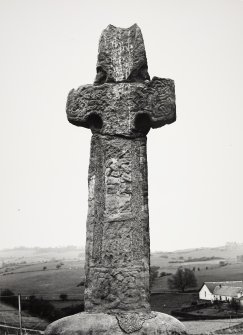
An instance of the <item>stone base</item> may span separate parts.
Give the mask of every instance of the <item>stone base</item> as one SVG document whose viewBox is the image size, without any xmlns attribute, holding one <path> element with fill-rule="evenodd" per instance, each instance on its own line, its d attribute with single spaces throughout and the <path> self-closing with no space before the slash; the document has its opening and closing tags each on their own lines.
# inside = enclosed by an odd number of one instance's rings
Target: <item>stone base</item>
<svg viewBox="0 0 243 335">
<path fill-rule="evenodd" d="M 69 316 L 56 321 L 49 325 L 45 331 L 45 335 L 120 335 L 124 334 L 141 335 L 186 335 L 187 333 L 183 324 L 173 317 L 163 313 L 153 312 L 147 318 L 142 317 L 135 313 L 133 314 L 130 313 L 119 316 L 111 315 L 103 313 L 91 313 L 84 312 Z"/>
</svg>

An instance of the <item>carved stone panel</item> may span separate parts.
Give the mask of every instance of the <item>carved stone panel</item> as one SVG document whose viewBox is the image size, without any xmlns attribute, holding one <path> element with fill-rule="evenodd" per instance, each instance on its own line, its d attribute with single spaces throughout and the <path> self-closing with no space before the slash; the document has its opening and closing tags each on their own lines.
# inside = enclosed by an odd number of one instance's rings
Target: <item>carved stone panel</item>
<svg viewBox="0 0 243 335">
<path fill-rule="evenodd" d="M 134 308 L 144 310 L 149 308 L 149 257 L 147 176 L 146 147 L 146 138 L 142 137 L 135 140 L 127 138 L 106 136 L 96 134 L 92 136 L 91 149 L 91 155 L 89 173 L 89 207 L 87 229 L 86 257 L 88 261 L 86 265 L 86 281 L 85 302 L 86 310 L 110 310 Z"/>
</svg>

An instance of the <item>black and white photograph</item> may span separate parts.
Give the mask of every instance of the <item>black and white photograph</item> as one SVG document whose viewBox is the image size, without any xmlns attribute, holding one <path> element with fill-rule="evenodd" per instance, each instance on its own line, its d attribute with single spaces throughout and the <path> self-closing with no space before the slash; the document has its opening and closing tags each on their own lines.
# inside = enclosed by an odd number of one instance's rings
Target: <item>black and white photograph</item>
<svg viewBox="0 0 243 335">
<path fill-rule="evenodd" d="M 0 0 L 0 98 L 1 104 L 0 141 L 0 198 L 0 335 L 218 335 L 243 334 L 243 131 L 243 0 Z"/>
</svg>

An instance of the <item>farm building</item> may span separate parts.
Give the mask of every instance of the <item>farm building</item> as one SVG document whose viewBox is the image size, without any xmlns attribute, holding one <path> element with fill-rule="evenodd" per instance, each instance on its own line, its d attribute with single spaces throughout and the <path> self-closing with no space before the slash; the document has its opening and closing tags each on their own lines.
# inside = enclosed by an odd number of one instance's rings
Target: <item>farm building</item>
<svg viewBox="0 0 243 335">
<path fill-rule="evenodd" d="M 204 282 L 199 292 L 199 299 L 201 300 L 205 300 L 213 302 L 214 301 L 231 301 L 233 298 L 236 299 L 243 297 L 243 281 L 226 281 L 224 282 Z"/>
</svg>

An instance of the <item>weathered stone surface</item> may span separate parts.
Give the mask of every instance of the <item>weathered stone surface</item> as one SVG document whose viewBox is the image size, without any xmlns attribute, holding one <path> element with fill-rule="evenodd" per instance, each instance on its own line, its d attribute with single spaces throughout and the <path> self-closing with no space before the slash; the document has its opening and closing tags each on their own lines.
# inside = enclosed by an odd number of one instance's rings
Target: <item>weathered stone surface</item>
<svg viewBox="0 0 243 335">
<path fill-rule="evenodd" d="M 73 90 L 69 93 L 67 105 L 67 114 L 69 122 L 75 125 L 94 129 L 101 134 L 114 135 L 119 135 L 129 137 L 137 137 L 146 135 L 150 127 L 155 128 L 174 122 L 176 118 L 175 95 L 174 82 L 169 79 L 163 79 L 155 77 L 150 81 L 131 83 L 104 84 L 99 86 L 85 85 L 80 87 L 76 90 Z M 139 120 L 144 121 L 144 126 Z"/>
<path fill-rule="evenodd" d="M 96 79 L 94 85 L 84 85 L 69 93 L 67 104 L 67 115 L 69 122 L 75 125 L 90 128 L 92 132 L 89 172 L 89 197 L 86 244 L 86 261 L 85 266 L 86 278 L 84 299 L 86 312 L 59 320 L 48 327 L 46 335 L 62 334 L 67 335 L 99 334 L 114 335 L 133 333 L 142 335 L 168 334 L 185 334 L 185 329 L 179 321 L 164 314 L 151 312 L 149 301 L 149 272 L 150 260 L 149 227 L 146 136 L 151 128 L 157 128 L 175 121 L 176 117 L 174 81 L 155 77 L 150 81 L 147 69 L 147 62 L 143 39 L 140 29 L 136 24 L 126 30 L 109 25 L 103 32 L 100 40 Z"/>
<path fill-rule="evenodd" d="M 151 81 L 148 80 L 146 55 L 141 31 L 136 24 L 126 30 L 109 26 L 102 34 L 100 41 L 96 85 L 86 85 L 70 92 L 67 104 L 67 118 L 73 124 L 90 128 L 93 133 L 91 144 L 89 175 L 89 206 L 87 223 L 85 311 L 113 312 L 134 310 L 150 311 L 149 300 L 149 234 L 146 137 L 150 127 L 155 128 L 176 120 L 174 84 L 172 80 L 155 78 Z M 106 80 L 102 81 L 99 75 L 101 67 L 106 74 Z"/>
<path fill-rule="evenodd" d="M 97 67 L 97 75 L 95 80 L 95 84 L 98 85 L 108 82 L 135 81 L 142 81 L 150 79 L 147 70 L 147 62 L 143 39 L 141 31 L 137 24 L 134 25 L 126 29 L 116 27 L 109 25 L 103 32 L 100 39 L 99 48 Z"/>
<path fill-rule="evenodd" d="M 86 311 L 111 311 L 130 310 L 137 309 L 149 311 L 150 307 L 148 302 L 149 296 L 149 264 L 148 211 L 147 167 L 146 160 L 146 137 L 141 137 L 134 139 L 116 136 L 103 135 L 96 133 L 92 136 L 89 175 L 89 208 L 87 224 L 86 259 L 86 276 L 85 307 Z"/>
<path fill-rule="evenodd" d="M 156 312 L 145 317 L 138 313 L 131 314 L 117 315 L 119 316 L 102 313 L 90 313 L 84 312 L 58 320 L 50 325 L 46 330 L 45 335 L 122 335 L 126 334 L 143 335 L 186 335 L 186 331 L 184 325 L 175 318 L 165 314 Z"/>
</svg>

